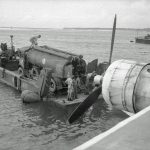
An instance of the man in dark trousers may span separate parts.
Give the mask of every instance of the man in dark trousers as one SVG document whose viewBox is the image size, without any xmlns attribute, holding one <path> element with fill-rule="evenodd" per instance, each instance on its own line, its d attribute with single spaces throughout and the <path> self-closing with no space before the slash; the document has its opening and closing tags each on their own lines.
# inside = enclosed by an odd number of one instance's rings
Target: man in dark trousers
<svg viewBox="0 0 150 150">
<path fill-rule="evenodd" d="M 83 60 L 83 55 L 79 55 L 79 74 L 81 75 L 85 75 L 86 71 L 86 63 L 84 59 Z"/>
</svg>

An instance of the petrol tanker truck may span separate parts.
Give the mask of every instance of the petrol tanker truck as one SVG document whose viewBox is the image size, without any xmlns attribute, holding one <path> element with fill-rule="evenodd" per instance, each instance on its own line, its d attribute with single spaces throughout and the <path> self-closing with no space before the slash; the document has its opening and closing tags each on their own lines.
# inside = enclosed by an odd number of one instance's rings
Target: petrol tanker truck
<svg viewBox="0 0 150 150">
<path fill-rule="evenodd" d="M 23 76 L 33 79 L 37 79 L 40 74 L 40 71 L 44 68 L 49 68 L 53 70 L 52 77 L 50 87 L 50 91 L 53 92 L 54 92 L 63 88 L 66 87 L 65 81 L 68 75 L 72 76 L 74 67 L 73 69 L 72 60 L 73 58 L 77 58 L 80 56 L 78 55 L 60 50 L 46 46 L 37 46 L 31 47 L 27 46 L 29 47 L 18 48 L 17 52 L 19 57 L 20 57 L 19 62 L 18 73 Z"/>
</svg>

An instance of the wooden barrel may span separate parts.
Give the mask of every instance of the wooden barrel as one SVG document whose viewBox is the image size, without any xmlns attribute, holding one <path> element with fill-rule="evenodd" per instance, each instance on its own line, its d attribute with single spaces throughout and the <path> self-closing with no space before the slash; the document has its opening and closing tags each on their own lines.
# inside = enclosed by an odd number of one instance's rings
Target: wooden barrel
<svg viewBox="0 0 150 150">
<path fill-rule="evenodd" d="M 119 109 L 135 113 L 150 105 L 150 64 L 142 63 L 137 63 L 136 61 L 124 60 L 119 60 L 112 63 L 107 70 L 103 78 L 102 91 L 103 96 L 106 102 L 116 108 Z"/>
</svg>

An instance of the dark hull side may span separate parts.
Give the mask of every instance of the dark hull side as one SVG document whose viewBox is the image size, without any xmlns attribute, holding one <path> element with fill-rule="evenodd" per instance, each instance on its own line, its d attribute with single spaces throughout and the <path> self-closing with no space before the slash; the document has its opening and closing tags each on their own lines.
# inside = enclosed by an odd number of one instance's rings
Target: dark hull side
<svg viewBox="0 0 150 150">
<path fill-rule="evenodd" d="M 43 90 L 47 91 L 44 89 L 46 84 L 40 81 L 27 78 L 24 78 L 20 76 L 17 72 L 18 71 L 10 71 L 1 67 L 0 68 L 0 84 L 1 82 L 6 84 L 21 92 L 21 91 L 28 90 L 36 93 L 40 93 L 40 96 L 44 92 Z M 79 95 L 78 93 L 78 99 L 76 99 L 73 101 L 68 101 L 67 99 L 67 95 L 60 97 L 56 97 L 58 96 L 51 98 L 52 97 L 47 97 L 47 93 L 46 92 L 46 97 L 43 98 L 43 100 L 48 101 L 55 104 L 55 106 L 57 106 L 63 108 L 73 107 L 75 109 L 87 96 L 88 95 L 81 94 Z"/>
<path fill-rule="evenodd" d="M 149 44 L 150 44 L 150 39 L 148 39 L 136 38 L 135 41 L 136 43 Z"/>
</svg>

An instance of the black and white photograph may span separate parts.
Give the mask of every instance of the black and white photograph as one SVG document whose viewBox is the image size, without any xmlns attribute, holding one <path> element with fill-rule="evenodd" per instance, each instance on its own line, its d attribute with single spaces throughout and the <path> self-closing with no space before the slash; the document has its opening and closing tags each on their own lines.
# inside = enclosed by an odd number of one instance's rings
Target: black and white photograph
<svg viewBox="0 0 150 150">
<path fill-rule="evenodd" d="M 150 21 L 149 17 L 150 5 L 150 0 L 0 0 L 0 150 L 150 150 L 150 134 L 149 130 L 150 124 L 149 117 L 150 119 Z"/>
</svg>

